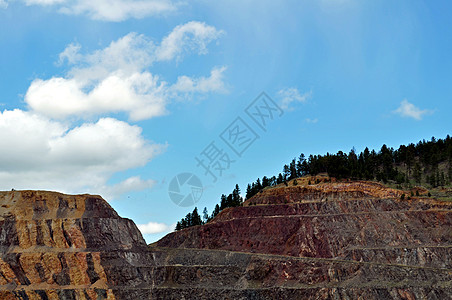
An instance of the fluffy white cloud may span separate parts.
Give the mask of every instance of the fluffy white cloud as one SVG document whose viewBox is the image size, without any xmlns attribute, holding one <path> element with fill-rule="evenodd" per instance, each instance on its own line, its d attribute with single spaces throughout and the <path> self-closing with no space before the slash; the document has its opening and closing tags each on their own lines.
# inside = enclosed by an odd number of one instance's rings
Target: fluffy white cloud
<svg viewBox="0 0 452 300">
<path fill-rule="evenodd" d="M 22 0 L 28 5 L 54 6 L 62 13 L 72 15 L 85 15 L 95 20 L 114 21 L 122 21 L 131 18 L 143 18 L 149 16 L 161 15 L 176 11 L 178 4 L 170 0 L 87 0 Z"/>
<path fill-rule="evenodd" d="M 86 117 L 108 113 L 122 112 L 128 112 L 131 120 L 141 120 L 166 114 L 166 105 L 167 101 L 164 87 L 166 83 L 158 81 L 158 77 L 154 76 L 148 72 L 138 73 L 127 75 L 118 71 L 117 73 L 113 73 L 104 78 L 92 89 L 88 92 L 84 91 L 87 86 L 75 78 L 53 78 L 49 80 L 42 80 L 38 79 L 33 81 L 27 92 L 25 99 L 31 109 L 49 117 L 62 119 L 71 116 Z"/>
<path fill-rule="evenodd" d="M 149 70 L 155 62 L 181 58 L 189 53 L 206 54 L 208 44 L 221 34 L 215 28 L 199 22 L 191 22 L 177 27 L 157 44 L 142 34 L 131 33 L 113 42 L 105 48 L 89 53 L 82 53 L 80 44 L 71 44 L 60 54 L 58 64 L 69 67 L 65 76 L 33 80 L 24 98 L 29 110 L 6 110 L 0 113 L 0 139 L 6 143 L 0 149 L 0 189 L 42 189 L 73 193 L 86 193 L 100 194 L 109 200 L 129 192 L 151 188 L 156 181 L 134 176 L 112 185 L 109 180 L 118 172 L 145 166 L 154 157 L 166 149 L 166 145 L 157 144 L 145 139 L 142 134 L 142 129 L 111 117 L 115 113 L 125 113 L 133 120 L 142 120 L 166 114 L 168 103 L 174 99 L 191 97 L 195 93 L 224 92 L 223 74 L 226 67 L 213 68 L 210 75 L 194 78 L 187 76 L 179 76 L 175 83 L 167 83 Z M 36 1 L 32 3 L 54 5 L 55 1 Z"/>
<path fill-rule="evenodd" d="M 170 232 L 174 230 L 175 226 L 175 224 L 169 225 L 162 223 L 152 222 L 150 222 L 146 224 L 138 224 L 137 226 L 139 230 L 140 230 L 142 234 L 154 234 L 159 233 Z"/>
<path fill-rule="evenodd" d="M 422 120 L 422 119 L 425 115 L 429 115 L 433 113 L 433 111 L 431 110 L 425 109 L 423 110 L 417 107 L 413 104 L 404 99 L 401 103 L 399 107 L 395 110 L 392 112 L 398 114 L 403 117 L 407 117 L 412 118 L 416 120 Z"/>
<path fill-rule="evenodd" d="M 73 193 L 89 191 L 106 190 L 108 180 L 115 172 L 143 166 L 165 149 L 165 145 L 151 143 L 142 137 L 140 128 L 112 118 L 102 118 L 94 123 L 85 123 L 79 126 L 72 128 L 61 122 L 54 121 L 31 112 L 16 110 L 11 111 L 5 110 L 0 115 L 0 140 L 7 142 L 0 150 L 0 164 L 3 168 L 0 172 L 0 188 L 4 190 L 13 188 L 18 189 L 47 189 Z M 145 188 L 151 186 L 154 182 L 132 177 L 117 185 L 110 188 L 110 195 L 118 195 L 127 191 Z"/>
<path fill-rule="evenodd" d="M 4 9 L 8 7 L 8 2 L 7 4 L 6 0 L 0 0 L 0 9 L 4 8 L 2 9 Z"/>
<path fill-rule="evenodd" d="M 72 116 L 84 118 L 104 114 L 126 112 L 131 120 L 141 120 L 163 115 L 167 113 L 166 106 L 171 99 L 196 93 L 224 92 L 223 73 L 226 67 L 214 68 L 209 77 L 194 78 L 187 76 L 180 76 L 175 84 L 169 84 L 150 72 L 148 68 L 156 61 L 180 58 L 183 54 L 192 53 L 204 54 L 207 44 L 219 36 L 219 32 L 215 28 L 199 22 L 191 22 L 177 27 L 164 39 L 160 45 L 156 45 L 143 35 L 131 33 L 113 42 L 107 47 L 89 54 L 80 54 L 81 46 L 76 44 L 71 44 L 59 55 L 59 64 L 67 63 L 71 67 L 66 77 L 54 77 L 47 80 L 39 79 L 34 80 L 26 93 L 25 100 L 31 110 L 56 119 L 62 119 Z"/>
<path fill-rule="evenodd" d="M 302 95 L 301 94 L 297 88 L 284 88 L 286 89 L 282 89 L 277 93 L 280 99 L 280 103 L 281 109 L 289 111 L 293 110 L 293 107 L 290 106 L 294 102 L 304 102 L 311 97 L 312 93 L 313 92 L 308 92 Z"/>
</svg>

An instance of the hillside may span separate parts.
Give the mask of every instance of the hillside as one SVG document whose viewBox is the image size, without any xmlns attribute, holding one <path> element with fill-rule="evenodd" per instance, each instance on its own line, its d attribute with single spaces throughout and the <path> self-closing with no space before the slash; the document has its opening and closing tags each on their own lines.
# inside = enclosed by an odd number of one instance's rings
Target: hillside
<svg viewBox="0 0 452 300">
<path fill-rule="evenodd" d="M 0 299 L 245 299 L 452 299 L 452 202 L 439 200 L 424 195 L 402 198 L 403 194 L 412 193 L 390 188 L 376 182 L 319 180 L 324 177 L 298 178 L 296 186 L 291 182 L 263 190 L 239 206 L 225 209 L 207 224 L 188 228 L 171 233 L 152 245 L 147 246 L 132 220 L 121 218 L 100 196 L 84 195 L 74 196 L 42 191 L 20 191 L 0 192 Z"/>
<path fill-rule="evenodd" d="M 303 179 L 298 179 L 299 184 L 265 189 L 246 201 L 241 207 L 227 208 L 207 224 L 188 228 L 169 234 L 150 248 L 154 251 L 163 249 L 178 256 L 190 253 L 207 256 L 223 251 L 227 257 L 242 252 L 249 264 L 238 262 L 233 266 L 240 266 L 233 283 L 223 283 L 236 292 L 238 288 L 245 296 L 252 286 L 257 299 L 351 299 L 362 297 L 366 299 L 450 299 L 452 295 L 452 211 L 452 202 L 440 201 L 424 196 L 401 200 L 401 195 L 411 192 L 392 189 L 378 183 L 362 181 L 329 182 L 307 185 Z M 214 289 L 207 278 L 205 284 L 197 283 L 207 289 Z M 178 282 L 178 288 L 185 289 L 188 283 Z M 215 262 L 221 266 L 226 262 Z M 205 252 L 194 251 L 201 248 Z M 315 177 L 308 181 L 316 181 Z"/>
<path fill-rule="evenodd" d="M 153 262 L 144 240 L 133 221 L 119 217 L 106 201 L 99 196 L 85 195 L 72 196 L 53 192 L 37 191 L 12 191 L 8 192 L 0 192 L 0 299 L 145 299 L 149 293 L 148 289 L 144 290 L 139 285 L 145 283 L 146 289 L 150 283 L 150 267 Z"/>
</svg>

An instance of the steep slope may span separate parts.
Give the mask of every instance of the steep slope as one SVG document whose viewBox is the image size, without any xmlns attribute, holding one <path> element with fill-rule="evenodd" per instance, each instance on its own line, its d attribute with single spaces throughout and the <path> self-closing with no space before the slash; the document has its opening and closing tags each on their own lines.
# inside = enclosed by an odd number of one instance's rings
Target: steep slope
<svg viewBox="0 0 452 300">
<path fill-rule="evenodd" d="M 140 232 L 131 220 L 120 218 L 116 212 L 99 196 L 84 195 L 72 196 L 52 192 L 36 191 L 13 191 L 9 192 L 0 192 L 0 299 L 137 299 L 149 297 L 149 289 L 142 290 L 143 285 L 149 286 L 152 260 Z M 136 297 L 129 298 L 130 294 Z"/>
<path fill-rule="evenodd" d="M 369 182 L 337 182 L 308 185 L 299 179 L 300 185 L 267 189 L 245 202 L 243 206 L 224 210 L 210 223 L 172 233 L 148 247 L 133 222 L 122 218 L 99 196 L 83 195 L 71 196 L 53 192 L 33 191 L 0 192 L 0 299 L 273 299 L 452 299 L 452 256 L 451 203 L 427 198 L 400 200 L 402 192 Z"/>
<path fill-rule="evenodd" d="M 259 260 L 257 267 L 260 280 L 249 281 L 251 275 L 247 273 L 253 267 L 248 265 L 241 270 L 242 293 L 248 293 L 250 285 L 258 288 L 260 295 L 257 299 L 276 299 L 290 299 L 295 295 L 299 299 L 342 299 L 364 297 L 363 299 L 452 299 L 452 205 L 448 202 L 419 197 L 409 200 L 400 200 L 401 192 L 376 183 L 360 181 L 354 182 L 323 183 L 312 185 L 283 186 L 262 191 L 239 207 L 224 210 L 212 221 L 205 225 L 188 228 L 168 235 L 156 243 L 157 247 L 171 248 L 183 252 L 189 249 L 209 249 L 247 252 L 251 259 Z M 275 289 L 272 293 L 264 294 L 268 287 Z"/>
</svg>

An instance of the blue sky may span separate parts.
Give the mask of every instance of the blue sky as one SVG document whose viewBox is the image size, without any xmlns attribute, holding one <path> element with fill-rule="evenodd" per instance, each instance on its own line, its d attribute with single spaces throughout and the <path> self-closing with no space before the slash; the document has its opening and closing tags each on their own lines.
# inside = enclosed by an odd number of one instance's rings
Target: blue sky
<svg viewBox="0 0 452 300">
<path fill-rule="evenodd" d="M 133 219 L 139 226 L 148 242 L 152 242 L 170 231 L 174 223 L 194 208 L 177 206 L 169 198 L 168 185 L 173 177 L 184 172 L 196 174 L 205 188 L 197 206 L 211 211 L 222 193 L 230 193 L 237 182 L 244 191 L 246 184 L 259 177 L 278 174 L 284 164 L 300 154 L 323 154 L 327 152 L 348 151 L 354 146 L 359 152 L 366 146 L 378 149 L 384 144 L 394 147 L 434 136 L 442 138 L 449 134 L 452 84 L 452 27 L 450 13 L 452 4 L 448 1 L 364 1 L 342 0 L 298 1 L 226 1 L 118 0 L 105 2 L 97 0 L 0 0 L 0 185 L 1 189 L 41 189 L 65 192 L 102 194 L 121 215 Z M 219 137 L 238 116 L 258 137 L 239 156 Z M 212 142 L 233 163 L 213 180 L 196 162 Z M 283 112 L 275 114 L 262 129 L 244 111 L 264 91 Z"/>
</svg>

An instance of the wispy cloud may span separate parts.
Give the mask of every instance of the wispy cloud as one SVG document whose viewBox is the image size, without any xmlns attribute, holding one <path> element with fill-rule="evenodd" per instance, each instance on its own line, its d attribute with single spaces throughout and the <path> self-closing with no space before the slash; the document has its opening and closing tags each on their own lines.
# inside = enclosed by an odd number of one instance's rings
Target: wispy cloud
<svg viewBox="0 0 452 300">
<path fill-rule="evenodd" d="M 155 52 L 156 60 L 163 61 L 177 59 L 181 59 L 183 54 L 186 53 L 195 52 L 199 54 L 205 54 L 208 52 L 207 45 L 214 40 L 218 39 L 224 32 L 213 27 L 197 21 L 192 21 L 185 24 L 175 27 L 169 35 L 163 39 L 161 43 Z"/>
<path fill-rule="evenodd" d="M 200 55 L 207 53 L 207 45 L 221 35 L 221 31 L 217 30 L 213 27 L 200 22 L 190 22 L 183 25 L 178 26 L 162 40 L 160 44 L 153 43 L 150 39 L 143 35 L 131 33 L 113 42 L 107 47 L 88 54 L 82 54 L 80 44 L 70 44 L 59 56 L 58 64 L 66 64 L 71 67 L 66 76 L 47 79 L 37 79 L 32 82 L 25 96 L 25 101 L 33 111 L 57 119 L 62 119 L 72 116 L 84 118 L 104 114 L 124 112 L 128 114 L 130 119 L 136 121 L 167 114 L 167 105 L 172 98 L 184 98 L 189 94 L 199 93 L 224 92 L 223 73 L 226 67 L 214 67 L 210 76 L 195 78 L 181 74 L 174 84 L 161 80 L 159 76 L 151 73 L 149 68 L 156 62 L 171 60 L 179 60 L 185 55 L 192 53 Z"/>
<path fill-rule="evenodd" d="M 145 190 L 153 188 L 157 182 L 151 179 L 144 180 L 139 176 L 132 176 L 116 184 L 112 185 L 108 185 L 106 184 L 100 187 L 94 187 L 96 188 L 87 192 L 93 193 L 97 193 L 103 195 L 106 199 L 110 200 L 117 199 L 122 195 L 132 192 Z M 162 146 L 163 149 L 166 146 Z"/>
<path fill-rule="evenodd" d="M 280 105 L 283 110 L 289 111 L 294 110 L 293 104 L 298 102 L 299 103 L 303 103 L 307 101 L 312 95 L 312 91 L 302 94 L 300 92 L 297 88 L 287 88 L 279 90 L 277 94 L 280 99 Z"/>
<path fill-rule="evenodd" d="M 170 232 L 174 230 L 176 224 L 168 225 L 164 223 L 150 222 L 146 224 L 138 224 L 137 226 L 139 230 L 140 230 L 142 234 L 154 234 L 159 233 Z"/>
<path fill-rule="evenodd" d="M 399 107 L 395 110 L 392 112 L 404 117 L 412 118 L 416 120 L 421 120 L 424 116 L 433 114 L 434 110 L 424 109 L 423 110 L 417 107 L 413 104 L 404 99 L 401 103 Z"/>
<path fill-rule="evenodd" d="M 304 120 L 308 123 L 309 123 L 313 124 L 318 123 L 318 119 L 317 118 L 311 119 L 312 118 L 307 118 Z"/>
<path fill-rule="evenodd" d="M 58 12 L 61 13 L 71 15 L 84 15 L 94 20 L 111 21 L 118 22 L 133 18 L 138 19 L 153 16 L 159 16 L 168 14 L 177 10 L 180 4 L 171 0 L 111 0 L 107 1 L 103 0 L 20 0 L 29 6 L 33 5 L 49 7 L 55 7 Z M 6 6 L 7 2 L 4 0 L 0 0 L 0 8 L 2 4 Z"/>
</svg>

